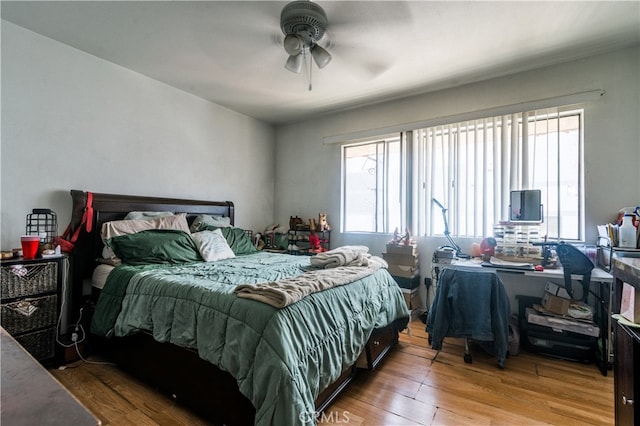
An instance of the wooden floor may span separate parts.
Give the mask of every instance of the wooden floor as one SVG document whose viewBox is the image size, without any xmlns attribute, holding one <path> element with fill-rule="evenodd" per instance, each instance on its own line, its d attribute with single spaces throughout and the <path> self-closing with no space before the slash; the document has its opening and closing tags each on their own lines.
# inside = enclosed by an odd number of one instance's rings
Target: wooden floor
<svg viewBox="0 0 640 426">
<path fill-rule="evenodd" d="M 429 349 L 423 324 L 419 320 L 411 323 L 411 334 L 402 333 L 398 344 L 376 371 L 360 373 L 341 396 L 320 417 L 321 424 L 379 425 L 614 425 L 613 374 L 603 376 L 595 365 L 553 359 L 524 352 L 508 358 L 504 369 L 498 368 L 495 358 L 472 346 L 473 363 L 465 364 L 463 360 L 464 347 L 460 340 L 446 339 L 441 352 Z M 196 415 L 182 408 L 169 397 L 149 388 L 112 366 L 86 363 L 72 363 L 64 370 L 50 370 L 54 375 L 106 425 L 202 425 L 206 423 Z"/>
</svg>

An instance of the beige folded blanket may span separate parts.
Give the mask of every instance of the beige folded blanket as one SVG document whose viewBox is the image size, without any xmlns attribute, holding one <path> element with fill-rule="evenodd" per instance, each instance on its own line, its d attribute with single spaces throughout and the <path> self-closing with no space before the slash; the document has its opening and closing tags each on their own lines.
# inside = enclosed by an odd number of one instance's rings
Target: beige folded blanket
<svg viewBox="0 0 640 426">
<path fill-rule="evenodd" d="M 384 259 L 370 255 L 368 247 L 360 245 L 354 245 L 350 246 L 342 246 L 329 251 L 317 254 L 309 259 L 312 267 L 319 268 L 333 268 L 343 266 L 369 266 L 384 267 L 388 266 Z"/>
<path fill-rule="evenodd" d="M 327 269 L 312 270 L 297 276 L 284 279 L 279 281 L 256 284 L 246 284 L 237 286 L 235 292 L 239 297 L 251 299 L 265 303 L 278 308 L 282 308 L 296 302 L 309 294 L 352 282 L 374 273 L 380 266 L 376 264 L 368 267 L 352 266 L 344 266 Z"/>
</svg>

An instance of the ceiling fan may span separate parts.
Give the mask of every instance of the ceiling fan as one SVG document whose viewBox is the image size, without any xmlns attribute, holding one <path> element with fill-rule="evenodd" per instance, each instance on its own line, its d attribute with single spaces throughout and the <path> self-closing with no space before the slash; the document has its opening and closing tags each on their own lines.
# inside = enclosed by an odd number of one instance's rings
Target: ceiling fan
<svg viewBox="0 0 640 426">
<path fill-rule="evenodd" d="M 289 3 L 282 9 L 280 23 L 281 29 L 285 36 L 284 41 L 284 49 L 290 55 L 285 64 L 285 68 L 296 73 L 300 73 L 306 58 L 310 56 L 320 69 L 324 68 L 332 59 L 328 51 L 317 43 L 324 37 L 328 22 L 326 14 L 319 5 L 308 0 L 297 0 Z"/>
</svg>

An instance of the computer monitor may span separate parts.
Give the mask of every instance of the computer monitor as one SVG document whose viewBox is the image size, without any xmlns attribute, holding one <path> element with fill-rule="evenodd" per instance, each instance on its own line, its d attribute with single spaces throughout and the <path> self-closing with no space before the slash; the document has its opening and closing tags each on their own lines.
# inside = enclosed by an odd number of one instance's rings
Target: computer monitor
<svg viewBox="0 0 640 426">
<path fill-rule="evenodd" d="M 541 190 L 515 190 L 510 192 L 509 222 L 518 222 L 539 223 L 543 222 L 543 210 L 541 202 Z"/>
</svg>

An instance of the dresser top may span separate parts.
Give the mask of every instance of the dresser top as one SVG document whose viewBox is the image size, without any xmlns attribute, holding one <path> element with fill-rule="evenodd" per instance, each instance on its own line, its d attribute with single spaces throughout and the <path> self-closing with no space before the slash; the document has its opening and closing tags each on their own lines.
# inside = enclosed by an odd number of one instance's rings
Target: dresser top
<svg viewBox="0 0 640 426">
<path fill-rule="evenodd" d="M 58 255 L 42 256 L 31 259 L 26 259 L 22 257 L 18 257 L 9 259 L 4 259 L 0 260 L 0 264 L 4 266 L 8 265 L 17 264 L 43 263 L 55 261 L 66 258 L 67 256 L 65 253 Z"/>
</svg>

